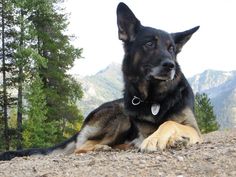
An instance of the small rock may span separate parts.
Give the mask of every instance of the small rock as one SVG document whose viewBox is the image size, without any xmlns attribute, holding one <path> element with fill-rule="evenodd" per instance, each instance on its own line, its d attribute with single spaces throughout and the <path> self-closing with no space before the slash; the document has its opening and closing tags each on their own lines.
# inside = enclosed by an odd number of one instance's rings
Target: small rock
<svg viewBox="0 0 236 177">
<path fill-rule="evenodd" d="M 159 161 L 162 159 L 161 156 L 156 156 L 155 159 Z"/>
<path fill-rule="evenodd" d="M 145 164 L 148 163 L 144 160 L 140 160 L 139 164 L 140 163 L 141 164 Z"/>
<path fill-rule="evenodd" d="M 36 167 L 33 167 L 33 172 L 36 173 L 37 172 Z"/>
<path fill-rule="evenodd" d="M 88 166 L 96 165 L 95 164 L 95 160 L 91 160 L 88 164 Z"/>
<path fill-rule="evenodd" d="M 177 156 L 178 161 L 182 161 L 180 162 L 184 161 L 184 158 L 182 156 Z"/>
</svg>

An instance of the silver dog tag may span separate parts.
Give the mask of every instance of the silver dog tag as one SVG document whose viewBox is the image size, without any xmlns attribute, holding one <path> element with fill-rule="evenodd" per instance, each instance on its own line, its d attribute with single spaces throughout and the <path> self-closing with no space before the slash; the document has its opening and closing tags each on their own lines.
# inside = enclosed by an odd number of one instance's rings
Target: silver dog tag
<svg viewBox="0 0 236 177">
<path fill-rule="evenodd" d="M 153 115 L 157 115 L 160 109 L 160 105 L 158 104 L 153 104 L 151 107 L 151 111 Z"/>
</svg>

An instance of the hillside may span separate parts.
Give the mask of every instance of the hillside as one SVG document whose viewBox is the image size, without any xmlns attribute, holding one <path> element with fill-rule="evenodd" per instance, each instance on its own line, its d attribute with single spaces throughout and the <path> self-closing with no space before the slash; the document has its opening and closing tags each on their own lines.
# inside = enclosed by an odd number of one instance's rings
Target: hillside
<svg viewBox="0 0 236 177">
<path fill-rule="evenodd" d="M 221 71 L 208 70 L 200 74 L 196 75 L 191 78 L 188 79 L 195 93 L 197 92 L 204 93 L 202 92 L 207 93 L 211 100 L 214 107 L 214 110 L 217 116 L 217 120 L 220 124 L 222 129 L 223 128 L 228 128 L 236 126 L 236 71 L 227 72 Z"/>
<path fill-rule="evenodd" d="M 85 116 L 92 110 L 94 109 L 101 104 L 108 101 L 114 100 L 114 99 L 122 97 L 123 82 L 123 78 L 120 69 L 120 65 L 115 63 L 110 64 L 108 67 L 94 75 L 90 76 L 81 77 L 77 75 L 74 76 L 78 82 L 81 82 L 83 87 L 84 95 L 83 99 L 79 102 L 78 101 L 78 106 L 83 112 Z"/>
<path fill-rule="evenodd" d="M 208 94 L 211 99 L 215 112 L 217 116 L 217 119 L 221 126 L 221 128 L 228 128 L 236 126 L 236 71 L 227 72 L 221 71 L 207 70 L 188 79 L 195 93 L 198 92 L 202 93 L 204 92 Z M 94 109 L 102 103 L 122 97 L 123 82 L 121 70 L 119 64 L 113 63 L 108 67 L 94 75 L 90 76 L 82 77 L 75 75 L 75 77 L 78 81 L 82 83 L 83 89 L 85 94 L 82 100 L 77 104 L 82 110 L 85 116 L 92 110 Z"/>
<path fill-rule="evenodd" d="M 93 152 L 85 154 L 76 155 L 74 154 L 66 156 L 61 155 L 55 156 L 39 156 L 19 158 L 15 158 L 10 161 L 0 161 L 0 176 L 5 177 L 83 177 L 134 177 L 138 176 L 143 177 L 189 177 L 236 177 L 236 128 L 229 131 L 219 131 L 204 135 L 204 143 L 184 148 L 180 150 L 176 149 L 168 150 L 162 152 L 158 151 L 154 153 L 141 153 L 134 149 L 125 151 L 111 150 L 99 152 Z"/>
</svg>

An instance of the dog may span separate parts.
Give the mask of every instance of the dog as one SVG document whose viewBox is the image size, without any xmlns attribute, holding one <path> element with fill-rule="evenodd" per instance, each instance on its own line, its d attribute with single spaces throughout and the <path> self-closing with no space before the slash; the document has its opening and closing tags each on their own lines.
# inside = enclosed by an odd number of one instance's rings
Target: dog
<svg viewBox="0 0 236 177">
<path fill-rule="evenodd" d="M 118 35 L 124 46 L 124 57 L 122 67 L 124 82 L 124 94 L 123 98 L 103 104 L 99 107 L 90 113 L 84 121 L 80 131 L 69 139 L 62 143 L 53 147 L 44 149 L 29 149 L 17 151 L 11 151 L 5 152 L 0 155 L 0 160 L 9 160 L 17 156 L 22 156 L 40 154 L 44 155 L 58 153 L 68 154 L 73 153 L 83 153 L 109 147 L 122 149 L 126 149 L 132 146 L 136 147 L 142 152 L 151 152 L 168 148 L 174 147 L 180 142 L 187 142 L 187 144 L 193 144 L 201 142 L 201 136 L 194 114 L 194 95 L 190 86 L 182 72 L 176 58 L 184 45 L 199 28 L 198 26 L 184 32 L 170 33 L 154 28 L 143 26 L 126 4 L 120 3 L 117 8 L 117 15 Z"/>
</svg>

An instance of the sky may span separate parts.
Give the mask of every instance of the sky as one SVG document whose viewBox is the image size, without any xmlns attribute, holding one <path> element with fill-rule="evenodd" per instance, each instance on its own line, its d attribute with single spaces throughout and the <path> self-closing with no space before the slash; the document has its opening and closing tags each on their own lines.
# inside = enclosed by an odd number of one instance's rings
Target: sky
<svg viewBox="0 0 236 177">
<path fill-rule="evenodd" d="M 122 2 L 127 4 L 144 26 L 149 26 L 164 30 L 168 32 L 178 32 L 186 30 L 196 26 L 200 25 L 200 29 L 196 32 L 184 47 L 177 58 L 184 74 L 189 77 L 202 72 L 207 69 L 221 70 L 225 71 L 236 70 L 236 1 L 234 0 L 146 0 L 127 0 Z M 118 33 L 116 19 L 116 7 L 120 1 L 116 0 L 66 0 L 64 3 L 67 12 L 70 13 L 68 32 L 77 38 L 71 42 L 77 47 L 83 48 L 82 58 L 75 61 L 74 66 L 69 72 L 72 74 L 87 75 L 91 75 L 105 68 L 112 62 L 121 63 L 123 58 L 123 50 L 122 43 L 118 38 Z"/>
</svg>

